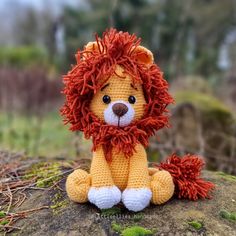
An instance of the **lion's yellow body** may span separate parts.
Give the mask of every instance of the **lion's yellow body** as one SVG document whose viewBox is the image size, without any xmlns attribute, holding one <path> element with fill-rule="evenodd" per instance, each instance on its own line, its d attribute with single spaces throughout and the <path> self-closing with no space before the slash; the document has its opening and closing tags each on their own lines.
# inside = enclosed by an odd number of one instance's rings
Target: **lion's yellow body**
<svg viewBox="0 0 236 236">
<path fill-rule="evenodd" d="M 146 187 L 152 189 L 152 202 L 155 204 L 161 204 L 170 199 L 174 191 L 173 179 L 167 171 L 159 171 L 156 169 L 148 168 L 146 153 L 144 149 L 141 145 L 137 145 L 137 151 L 134 156 L 128 159 L 121 153 L 117 154 L 115 150 L 113 152 L 113 158 L 111 162 L 106 161 L 102 148 L 94 153 L 93 160 L 89 174 L 82 170 L 76 170 L 68 177 L 66 187 L 67 192 L 70 198 L 74 201 L 82 203 L 86 202 L 88 199 L 87 197 L 90 186 L 97 187 L 97 188 L 102 187 L 117 186 L 122 191 L 128 188 L 141 188 Z M 75 189 L 76 183 L 80 185 L 80 189 Z"/>
<path fill-rule="evenodd" d="M 113 156 L 114 158 L 112 160 L 108 165 L 111 172 L 111 175 L 115 185 L 121 190 L 123 191 L 126 187 L 128 183 L 130 158 L 128 159 L 121 153 L 115 154 L 113 150 Z"/>
<path fill-rule="evenodd" d="M 150 180 L 147 163 L 146 153 L 144 149 L 141 145 L 136 145 L 136 153 L 130 158 L 126 158 L 122 153 L 118 153 L 115 149 L 112 153 L 113 155 L 112 161 L 108 162 L 106 160 L 102 149 L 99 149 L 94 155 L 94 160 L 91 166 L 91 174 L 96 176 L 92 182 L 92 186 L 99 187 L 107 186 L 111 186 L 115 185 L 122 191 L 127 188 L 137 188 L 150 187 Z M 105 172 L 107 175 L 104 181 L 104 174 Z"/>
</svg>

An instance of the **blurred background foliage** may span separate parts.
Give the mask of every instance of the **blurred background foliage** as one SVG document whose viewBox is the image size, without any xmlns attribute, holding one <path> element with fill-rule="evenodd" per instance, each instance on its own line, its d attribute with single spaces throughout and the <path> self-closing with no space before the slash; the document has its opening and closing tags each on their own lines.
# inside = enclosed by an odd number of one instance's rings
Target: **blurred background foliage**
<svg viewBox="0 0 236 236">
<path fill-rule="evenodd" d="M 137 34 L 142 40 L 142 44 L 152 50 L 155 60 L 165 73 L 165 78 L 170 82 L 170 89 L 177 102 L 170 108 L 172 113 L 172 129 L 161 130 L 155 137 L 151 138 L 151 144 L 148 149 L 150 161 L 160 161 L 174 151 L 181 153 L 191 152 L 201 154 L 206 158 L 207 168 L 221 170 L 230 173 L 236 173 L 235 159 L 236 155 L 236 123 L 235 119 L 236 103 L 236 0 L 178 0 L 39 0 L 1 0 L 0 5 L 0 148 L 25 152 L 29 155 L 38 156 L 77 158 L 90 156 L 90 142 L 84 140 L 81 134 L 68 131 L 67 127 L 64 127 L 58 112 L 63 100 L 60 93 L 62 86 L 62 74 L 66 73 L 75 62 L 74 54 L 88 42 L 94 40 L 94 32 L 101 34 L 105 29 L 111 27 Z"/>
</svg>

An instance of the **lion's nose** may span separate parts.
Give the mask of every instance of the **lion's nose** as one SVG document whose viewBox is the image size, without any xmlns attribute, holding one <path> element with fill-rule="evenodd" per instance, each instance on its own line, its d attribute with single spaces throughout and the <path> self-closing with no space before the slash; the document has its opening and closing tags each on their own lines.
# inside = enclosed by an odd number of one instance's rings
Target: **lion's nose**
<svg viewBox="0 0 236 236">
<path fill-rule="evenodd" d="M 125 104 L 121 103 L 117 103 L 113 105 L 112 108 L 113 111 L 115 115 L 118 115 L 116 116 L 121 117 L 127 113 L 128 109 L 128 108 Z"/>
</svg>

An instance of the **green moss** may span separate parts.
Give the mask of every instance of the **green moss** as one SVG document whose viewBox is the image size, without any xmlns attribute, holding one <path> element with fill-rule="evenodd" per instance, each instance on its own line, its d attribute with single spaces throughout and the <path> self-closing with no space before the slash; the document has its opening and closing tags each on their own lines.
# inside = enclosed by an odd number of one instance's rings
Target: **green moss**
<svg viewBox="0 0 236 236">
<path fill-rule="evenodd" d="M 221 210 L 219 213 L 219 214 L 222 218 L 227 219 L 227 220 L 236 222 L 236 212 L 229 212 L 226 210 Z"/>
<path fill-rule="evenodd" d="M 138 213 L 133 215 L 133 219 L 136 223 L 137 222 L 143 219 L 144 215 L 144 214 L 140 212 L 141 213 Z"/>
<path fill-rule="evenodd" d="M 113 208 L 106 209 L 102 209 L 101 212 L 101 216 L 107 216 L 116 215 L 121 213 L 121 209 L 117 207 L 111 207 Z"/>
<path fill-rule="evenodd" d="M 62 175 L 61 176 L 60 164 L 56 162 L 57 163 L 52 163 L 43 162 L 32 165 L 31 167 L 27 172 L 23 178 L 26 179 L 31 179 L 35 178 L 36 180 L 36 186 L 42 188 L 46 188 L 51 186 L 56 182 L 61 179 Z"/>
<path fill-rule="evenodd" d="M 137 225 L 125 227 L 113 221 L 111 224 L 111 227 L 113 231 L 118 233 L 123 236 L 141 236 L 152 235 L 154 234 L 154 230 L 150 230 Z M 157 232 L 157 229 L 155 229 L 155 232 Z"/>
<path fill-rule="evenodd" d="M 217 174 L 218 175 L 222 177 L 223 179 L 231 181 L 236 181 L 236 176 L 227 174 L 223 172 L 216 172 Z"/>
<path fill-rule="evenodd" d="M 232 212 L 230 216 L 230 219 L 236 221 L 236 212 Z"/>
<path fill-rule="evenodd" d="M 201 222 L 194 220 L 187 223 L 194 228 L 194 229 L 199 230 L 203 227 L 203 224 Z"/>
<path fill-rule="evenodd" d="M 66 207 L 68 205 L 68 201 L 67 200 L 63 200 L 63 201 L 58 202 L 53 205 L 50 206 L 51 209 L 57 209 L 62 207 Z"/>
<path fill-rule="evenodd" d="M 147 229 L 140 226 L 130 226 L 132 227 L 128 227 L 121 231 L 121 235 L 124 236 L 140 236 L 153 235 L 153 232 L 152 231 Z"/>
<path fill-rule="evenodd" d="M 226 219 L 230 219 L 230 213 L 229 212 L 225 210 L 221 210 L 219 214 L 222 218 Z"/>
<path fill-rule="evenodd" d="M 111 227 L 114 232 L 121 233 L 122 229 L 122 226 L 121 225 L 116 223 L 117 222 L 112 222 L 111 225 Z"/>
<path fill-rule="evenodd" d="M 2 219 L 4 220 L 0 221 L 0 225 L 7 225 L 9 222 L 10 221 L 6 219 Z"/>
<path fill-rule="evenodd" d="M 52 200 L 51 200 L 53 204 L 50 207 L 53 211 L 54 214 L 57 214 L 59 212 L 69 204 L 69 202 L 66 198 L 65 200 L 64 198 L 59 192 L 57 193 L 53 196 Z"/>
<path fill-rule="evenodd" d="M 4 211 L 0 211 L 0 218 L 2 218 L 6 216 L 6 213 Z"/>
</svg>

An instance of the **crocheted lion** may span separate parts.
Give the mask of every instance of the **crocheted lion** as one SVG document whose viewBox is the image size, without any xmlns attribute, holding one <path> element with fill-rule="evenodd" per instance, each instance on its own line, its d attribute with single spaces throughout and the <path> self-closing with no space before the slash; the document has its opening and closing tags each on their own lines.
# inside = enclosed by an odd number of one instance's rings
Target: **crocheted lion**
<svg viewBox="0 0 236 236">
<path fill-rule="evenodd" d="M 166 107 L 174 100 L 168 92 L 168 84 L 164 79 L 160 68 L 154 63 L 153 54 L 144 47 L 140 46 L 140 39 L 126 32 L 119 32 L 113 28 L 105 32 L 101 38 L 96 35 L 96 41 L 88 43 L 83 49 L 76 54 L 77 63 L 64 78 L 65 87 L 63 91 L 67 100 L 61 110 L 65 123 L 71 123 L 71 131 L 82 131 L 86 138 L 92 138 L 93 144 L 93 155 L 90 174 L 79 168 L 69 175 L 66 182 L 66 188 L 69 198 L 75 202 L 82 203 L 89 201 L 101 209 L 110 208 L 122 201 L 126 208 L 132 211 L 141 211 L 151 203 L 162 204 L 169 200 L 175 192 L 178 197 L 183 197 L 195 200 L 201 197 L 209 197 L 209 191 L 214 187 L 212 183 L 202 180 L 199 175 L 204 162 L 196 156 L 188 155 L 182 158 L 172 154 L 166 163 L 162 163 L 154 168 L 149 168 L 145 148 L 148 144 L 148 138 L 158 130 L 168 125 L 169 115 Z"/>
</svg>

